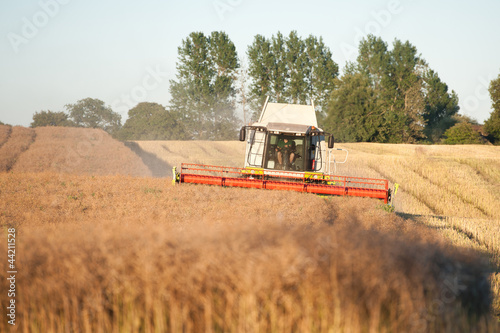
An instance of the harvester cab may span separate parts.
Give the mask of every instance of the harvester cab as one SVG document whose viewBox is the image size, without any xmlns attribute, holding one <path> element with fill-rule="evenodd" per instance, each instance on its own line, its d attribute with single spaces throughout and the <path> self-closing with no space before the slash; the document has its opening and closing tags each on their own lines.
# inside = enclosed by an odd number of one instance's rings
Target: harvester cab
<svg viewBox="0 0 500 333">
<path fill-rule="evenodd" d="M 320 174 L 329 173 L 331 158 L 330 153 L 326 146 L 325 137 L 328 138 L 328 149 L 333 148 L 334 142 L 334 135 L 329 135 L 318 127 L 315 112 L 313 105 L 300 105 L 277 103 L 270 103 L 266 101 L 258 122 L 241 128 L 239 137 L 240 141 L 246 141 L 245 163 L 244 167 L 251 170 L 284 170 Z"/>
<path fill-rule="evenodd" d="M 246 141 L 244 168 L 182 163 L 179 173 L 174 167 L 174 182 L 213 185 L 230 187 L 254 188 L 276 190 L 285 190 L 330 195 L 370 197 L 381 199 L 388 203 L 391 194 L 388 181 L 384 179 L 378 179 L 342 176 L 335 174 L 337 163 L 346 163 L 348 151 L 343 149 L 334 148 L 334 137 L 318 127 L 314 105 L 302 105 L 279 103 L 269 103 L 267 98 L 258 121 L 250 125 L 242 127 L 239 134 L 240 141 Z M 341 162 L 336 161 L 332 150 L 341 150 L 345 151 L 345 159 Z M 333 163 L 334 169 L 330 168 Z"/>
<path fill-rule="evenodd" d="M 324 146 L 324 134 L 320 129 L 313 126 L 285 124 L 281 123 L 271 123 L 266 126 L 246 126 L 242 128 L 240 135 L 240 140 L 243 141 L 248 137 L 245 156 L 245 168 L 260 168 L 272 170 L 284 170 L 301 171 L 322 172 L 326 171 L 327 156 Z"/>
</svg>

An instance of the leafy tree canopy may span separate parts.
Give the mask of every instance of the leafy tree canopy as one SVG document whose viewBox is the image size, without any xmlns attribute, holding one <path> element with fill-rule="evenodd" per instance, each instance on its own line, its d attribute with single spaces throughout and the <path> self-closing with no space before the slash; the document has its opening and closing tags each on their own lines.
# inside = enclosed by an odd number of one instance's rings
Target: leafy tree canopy
<svg viewBox="0 0 500 333">
<path fill-rule="evenodd" d="M 444 136 L 445 136 L 444 143 L 447 144 L 480 144 L 484 143 L 482 138 L 479 132 L 475 130 L 473 126 L 470 122 L 464 121 L 465 122 L 460 122 L 452 127 L 445 131 Z"/>
<path fill-rule="evenodd" d="M 459 110 L 457 94 L 453 91 L 449 92 L 448 87 L 445 83 L 441 81 L 437 73 L 430 69 L 424 74 L 425 103 L 426 101 L 424 116 L 426 126 L 424 133 L 431 142 L 438 142 L 448 128 L 452 127 L 455 123 L 453 116 L 457 114 Z"/>
<path fill-rule="evenodd" d="M 441 81 L 436 73 L 430 69 L 415 47 L 407 41 L 403 42 L 396 39 L 391 50 L 382 38 L 369 35 L 360 42 L 357 61 L 346 66 L 344 76 L 338 81 L 335 89 L 331 94 L 325 126 L 327 130 L 340 134 L 339 139 L 351 141 L 369 141 L 399 143 L 414 143 L 432 135 L 431 140 L 438 139 L 447 128 L 455 124 L 449 120 L 458 112 L 458 98 L 454 92 L 449 93 L 447 85 Z"/>
<path fill-rule="evenodd" d="M 189 138 L 205 140 L 221 140 L 232 139 L 236 138 L 238 120 L 235 114 L 235 84 L 239 65 L 235 46 L 225 32 L 212 32 L 209 37 L 200 32 L 193 32 L 184 40 L 178 49 L 177 80 L 170 80 L 170 92 L 171 96 L 170 107 L 171 112 L 181 115 L 180 119 L 185 126 L 189 134 Z"/>
<path fill-rule="evenodd" d="M 110 108 L 104 104 L 104 102 L 98 99 L 88 98 L 77 101 L 75 104 L 68 104 L 65 106 L 68 112 L 70 120 L 76 125 L 74 126 L 92 128 L 100 128 L 111 134 L 117 133 L 121 126 L 121 116 Z"/>
<path fill-rule="evenodd" d="M 250 92 L 250 101 L 251 107 L 254 111 L 254 118 L 257 117 L 267 96 L 274 102 L 307 104 L 314 101 L 321 122 L 338 74 L 338 66 L 332 59 L 332 54 L 328 47 L 324 44 L 323 39 L 311 35 L 305 39 L 300 38 L 295 30 L 286 37 L 279 32 L 269 39 L 261 35 L 256 35 L 253 44 L 249 46 L 247 53 L 249 61 L 248 73 L 251 79 Z"/>
<path fill-rule="evenodd" d="M 133 108 L 128 112 L 128 118 L 123 126 L 118 133 L 117 137 L 122 140 L 181 140 L 186 139 L 187 134 L 184 126 L 180 123 L 175 115 L 165 109 L 162 105 L 155 103 L 142 102 Z"/>
<path fill-rule="evenodd" d="M 500 73 L 498 77 L 490 82 L 489 91 L 492 102 L 493 111 L 488 119 L 485 123 L 485 130 L 488 132 L 489 136 L 488 138 L 496 144 L 500 143 Z"/>
<path fill-rule="evenodd" d="M 338 140 L 344 142 L 373 141 L 378 134 L 377 130 L 380 125 L 380 120 L 379 113 L 373 111 L 378 109 L 377 103 L 373 97 L 373 91 L 370 86 L 370 81 L 366 76 L 360 73 L 352 73 L 354 74 L 344 76 L 337 80 L 338 89 L 334 90 L 332 97 L 336 112 L 330 113 L 326 119 L 326 123 L 330 124 L 330 128 Z"/>
<path fill-rule="evenodd" d="M 35 127 L 50 126 L 73 126 L 74 124 L 68 119 L 68 115 L 63 112 L 42 111 L 36 112 L 33 116 L 33 121 L 30 126 L 33 128 Z"/>
</svg>

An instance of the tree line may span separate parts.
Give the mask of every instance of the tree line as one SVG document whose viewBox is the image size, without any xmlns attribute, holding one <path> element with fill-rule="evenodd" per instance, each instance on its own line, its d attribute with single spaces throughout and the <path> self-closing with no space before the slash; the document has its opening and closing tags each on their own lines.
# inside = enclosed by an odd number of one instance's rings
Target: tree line
<svg viewBox="0 0 500 333">
<path fill-rule="evenodd" d="M 170 112 L 163 106 L 157 103 L 142 102 L 128 111 L 128 119 L 122 126 L 121 121 L 121 115 L 115 112 L 100 99 L 86 98 L 76 102 L 75 104 L 68 104 L 65 106 L 66 112 L 39 111 L 34 114 L 31 127 L 52 126 L 80 127 L 91 128 L 100 128 L 107 132 L 116 138 L 123 140 L 183 140 L 187 139 L 187 132 L 184 125 Z"/>
<path fill-rule="evenodd" d="M 247 50 L 248 65 L 243 67 L 234 45 L 226 33 L 214 31 L 209 36 L 201 32 L 193 32 L 183 40 L 178 49 L 178 60 L 176 64 L 176 79 L 170 81 L 170 106 L 144 102 L 129 110 L 127 120 L 121 125 L 121 116 L 98 99 L 87 98 L 66 106 L 66 112 L 41 111 L 34 114 L 32 126 L 73 126 L 101 128 L 122 140 L 233 140 L 241 123 L 236 111 L 239 106 L 243 111 L 243 117 L 257 119 L 266 97 L 274 102 L 308 104 L 314 102 L 320 126 L 335 135 L 338 141 L 404 143 L 428 142 L 433 143 L 483 143 L 486 137 L 493 142 L 500 143 L 500 75 L 491 82 L 489 90 L 494 109 L 484 126 L 482 135 L 476 121 L 459 115 L 458 97 L 430 66 L 410 41 L 394 40 L 391 46 L 379 37 L 369 35 L 360 42 L 356 61 L 347 64 L 340 77 L 338 64 L 334 62 L 332 53 L 321 37 L 311 36 L 302 39 L 294 30 L 287 37 L 279 32 L 269 38 L 257 34 Z"/>
<path fill-rule="evenodd" d="M 391 50 L 381 38 L 370 35 L 360 43 L 358 57 L 355 63 L 348 64 L 344 75 L 336 81 L 336 89 L 332 92 L 325 127 L 336 133 L 340 140 L 401 143 L 413 143 L 427 138 L 432 141 L 438 141 L 446 129 L 453 125 L 453 120 L 459 109 L 457 94 L 453 91 L 449 91 L 448 87 L 430 67 L 417 51 L 416 47 L 409 43 L 395 40 Z"/>
</svg>

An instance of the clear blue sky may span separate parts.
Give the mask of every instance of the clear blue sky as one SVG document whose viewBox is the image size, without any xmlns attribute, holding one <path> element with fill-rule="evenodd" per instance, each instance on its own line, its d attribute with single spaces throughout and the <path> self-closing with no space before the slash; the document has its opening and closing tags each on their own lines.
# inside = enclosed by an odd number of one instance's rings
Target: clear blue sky
<svg viewBox="0 0 500 333">
<path fill-rule="evenodd" d="M 260 0 L 194 0 L 188 1 L 146 0 L 142 1 L 120 0 L 99 1 L 93 0 L 1 0 L 0 8 L 0 121 L 15 125 L 29 126 L 34 113 L 41 110 L 64 111 L 64 105 L 88 97 L 101 99 L 122 115 L 124 122 L 128 110 L 139 102 L 148 101 L 169 105 L 169 80 L 174 79 L 178 45 L 192 31 L 210 32 L 216 30 L 225 31 L 236 45 L 239 56 L 244 56 L 255 35 L 260 34 L 270 37 L 280 31 L 286 35 L 294 29 L 303 37 L 310 35 L 321 36 L 333 53 L 333 59 L 342 69 L 348 61 L 355 61 L 359 39 L 368 33 L 380 36 L 391 45 L 394 39 L 409 40 L 428 63 L 460 98 L 461 113 L 472 117 L 482 122 L 488 118 L 491 111 L 491 103 L 487 89 L 489 82 L 500 74 L 500 0 L 479 0 L 475 1 L 455 0 L 436 1 L 424 0 L 361 0 L 357 1 L 335 0 L 284 1 Z"/>
</svg>

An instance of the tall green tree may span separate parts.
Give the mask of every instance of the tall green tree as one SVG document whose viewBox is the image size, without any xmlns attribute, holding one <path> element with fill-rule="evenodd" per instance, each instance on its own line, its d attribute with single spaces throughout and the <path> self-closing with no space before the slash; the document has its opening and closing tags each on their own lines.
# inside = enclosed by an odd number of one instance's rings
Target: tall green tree
<svg viewBox="0 0 500 333">
<path fill-rule="evenodd" d="M 143 102 L 128 111 L 128 118 L 123 126 L 118 133 L 117 137 L 122 140 L 181 140 L 186 139 L 187 134 L 184 126 L 178 121 L 178 117 L 167 110 L 162 105 L 155 103 Z"/>
<path fill-rule="evenodd" d="M 235 46 L 224 32 L 212 32 L 210 36 L 206 36 L 201 32 L 193 32 L 184 40 L 178 49 L 177 80 L 170 80 L 170 92 L 171 96 L 170 105 L 171 111 L 181 115 L 180 120 L 184 123 L 191 139 L 208 140 L 216 140 L 233 139 L 236 135 L 238 119 L 235 115 L 235 82 L 237 78 L 238 60 Z"/>
<path fill-rule="evenodd" d="M 381 119 L 377 100 L 374 96 L 375 92 L 367 75 L 355 71 L 351 66 L 346 68 L 346 72 L 337 82 L 338 89 L 334 90 L 331 95 L 330 106 L 336 112 L 329 112 L 325 122 L 329 131 L 333 132 L 337 140 L 344 142 L 374 141 L 378 133 Z"/>
<path fill-rule="evenodd" d="M 322 37 L 318 38 L 314 36 L 310 35 L 305 41 L 308 63 L 311 69 L 307 72 L 308 76 L 306 79 L 308 91 L 307 94 L 308 99 L 314 101 L 319 123 L 323 123 L 324 118 L 325 118 L 330 96 L 335 86 L 335 78 L 337 77 L 339 68 L 337 64 L 332 59 L 332 54 L 328 47 L 324 43 Z"/>
<path fill-rule="evenodd" d="M 317 38 L 312 35 L 305 39 L 300 38 L 296 31 L 292 31 L 286 38 L 279 32 L 269 40 L 260 35 L 255 36 L 253 44 L 249 46 L 247 53 L 249 61 L 249 75 L 251 79 L 251 92 L 250 96 L 254 117 L 258 115 L 267 96 L 274 102 L 307 104 L 314 101 L 321 122 L 330 94 L 333 89 L 335 79 L 338 74 L 338 66 L 332 59 L 332 54 L 321 38 Z"/>
<path fill-rule="evenodd" d="M 260 109 L 264 103 L 267 96 L 273 95 L 277 97 L 280 102 L 282 101 L 281 97 L 283 96 L 284 89 L 277 94 L 274 93 L 277 85 L 278 87 L 281 83 L 273 84 L 273 76 L 276 70 L 275 63 L 276 63 L 270 40 L 261 35 L 255 35 L 253 44 L 249 46 L 247 54 L 249 61 L 248 73 L 252 81 L 250 85 L 250 93 L 249 97 L 251 110 L 254 110 L 254 119 L 258 116 Z M 286 77 L 284 73 L 280 78 L 279 81 L 286 82 Z M 282 43 L 278 44 L 281 48 Z"/>
<path fill-rule="evenodd" d="M 357 70 L 368 77 L 371 86 L 377 94 L 377 98 L 381 98 L 384 97 L 382 93 L 387 92 L 386 88 L 389 81 L 388 75 L 391 58 L 387 43 L 380 38 L 372 35 L 369 35 L 359 43 L 359 54 L 357 58 Z"/>
<path fill-rule="evenodd" d="M 486 121 L 484 126 L 489 135 L 488 138 L 496 144 L 500 143 L 500 73 L 498 77 L 490 82 L 489 91 L 492 102 L 493 111 L 491 112 L 490 117 Z"/>
<path fill-rule="evenodd" d="M 387 139 L 383 137 L 384 131 L 388 126 L 388 119 L 394 99 L 391 94 L 394 89 L 390 76 L 391 55 L 386 44 L 381 38 L 370 35 L 360 42 L 357 61 L 346 66 L 343 77 L 337 83 L 334 91 L 332 92 L 325 125 L 326 129 L 333 132 L 340 141 L 386 141 Z"/>
<path fill-rule="evenodd" d="M 448 128 L 452 127 L 456 122 L 453 116 L 457 114 L 459 110 L 457 94 L 453 91 L 449 92 L 448 87 L 445 83 L 441 81 L 437 73 L 430 69 L 424 74 L 424 89 L 426 93 L 425 102 L 425 108 L 424 119 L 427 125 L 424 132 L 428 139 L 432 142 L 438 142 Z"/>
<path fill-rule="evenodd" d="M 289 78 L 288 87 L 286 90 L 286 96 L 290 103 L 297 104 L 306 104 L 307 102 L 308 85 L 306 79 L 309 75 L 311 70 L 309 60 L 305 51 L 305 43 L 298 35 L 296 31 L 291 31 L 286 41 L 287 50 L 286 57 L 286 62 Z"/>
<path fill-rule="evenodd" d="M 121 126 L 121 116 L 115 112 L 108 106 L 106 106 L 104 102 L 98 99 L 89 98 L 85 98 L 74 104 L 68 104 L 65 106 L 69 115 L 69 119 L 78 127 L 96 128 L 100 128 L 113 135 L 117 133 Z"/>
<path fill-rule="evenodd" d="M 240 61 L 239 75 L 238 76 L 236 94 L 237 98 L 237 102 L 241 108 L 243 119 L 243 124 L 248 124 L 248 118 L 247 120 L 249 107 L 248 92 L 248 64 L 245 58 L 241 58 Z"/>
<path fill-rule="evenodd" d="M 380 37 L 369 35 L 359 43 L 359 53 L 356 63 L 351 64 L 332 94 L 326 124 L 326 128 L 330 130 L 339 130 L 338 122 L 343 117 L 349 118 L 352 123 L 340 130 L 345 131 L 349 128 L 354 132 L 350 135 L 343 135 L 350 140 L 401 143 L 412 143 L 425 139 L 427 133 L 433 133 L 430 128 L 444 128 L 437 136 L 436 141 L 450 125 L 451 118 L 458 110 L 458 99 L 455 93 L 449 93 L 446 84 L 441 81 L 435 72 L 429 69 L 427 64 L 411 43 L 394 40 L 392 51 Z M 354 79 L 363 83 L 357 90 L 351 86 Z M 340 105 L 339 94 L 345 96 L 345 100 L 350 102 L 346 105 Z M 360 89 L 364 92 L 362 96 L 363 100 L 356 102 L 356 98 L 361 98 Z M 372 134 L 371 136 L 359 135 L 359 132 Z"/>
<path fill-rule="evenodd" d="M 425 105 L 424 96 L 422 90 L 422 84 L 423 66 L 425 66 L 425 61 L 418 56 L 417 49 L 407 41 L 404 43 L 396 39 L 389 54 L 390 58 L 386 88 L 387 90 L 386 108 L 383 115 L 384 121 L 381 132 L 380 141 L 396 143 L 412 143 L 425 137 L 423 133 L 425 126 L 425 121 L 423 117 Z"/>
<path fill-rule="evenodd" d="M 286 101 L 286 93 L 287 83 L 290 78 L 287 68 L 287 41 L 283 35 L 279 31 L 277 35 L 272 37 L 271 48 L 273 57 L 272 61 L 271 72 L 271 82 L 272 90 L 274 93 L 274 97 L 276 101 L 281 103 Z"/>
<path fill-rule="evenodd" d="M 75 126 L 68 118 L 68 114 L 61 112 L 55 112 L 47 110 L 48 111 L 44 111 L 36 112 L 33 116 L 33 122 L 29 125 L 33 128 L 35 127 L 52 126 Z"/>
<path fill-rule="evenodd" d="M 344 113 L 347 114 L 351 113 L 357 116 L 351 119 L 351 127 L 354 135 L 350 135 L 348 141 L 384 141 L 383 132 L 387 125 L 387 118 L 390 114 L 393 98 L 390 94 L 393 88 L 389 73 L 391 61 L 391 55 L 388 49 L 387 43 L 380 38 L 370 35 L 359 43 L 359 55 L 355 64 L 349 64 L 345 74 L 347 77 L 358 76 L 358 80 L 362 80 L 363 84 L 358 87 L 364 90 L 363 96 L 359 96 L 359 91 L 352 91 L 353 87 L 346 89 L 340 86 L 349 81 L 345 76 L 340 83 L 339 88 L 347 95 L 351 90 L 354 99 L 357 103 L 341 106 L 338 100 L 334 100 L 329 111 L 329 120 L 333 119 L 340 108 L 344 108 Z M 342 127 L 341 119 L 339 119 L 340 124 L 332 124 L 327 128 L 338 129 L 340 126 L 344 132 L 348 129 Z M 360 109 L 357 105 L 361 103 L 364 107 Z M 332 97 L 337 96 L 334 90 Z M 361 136 L 359 133 L 365 133 Z"/>
</svg>

